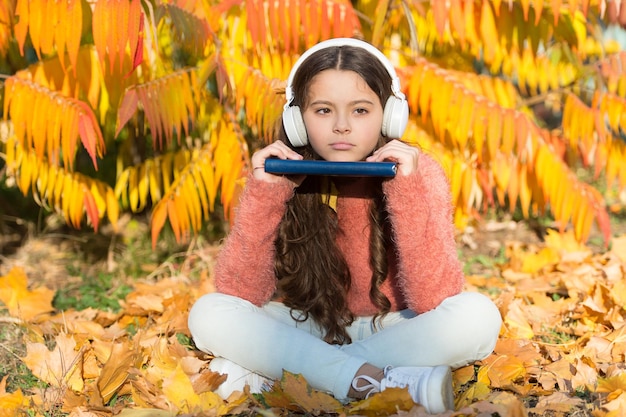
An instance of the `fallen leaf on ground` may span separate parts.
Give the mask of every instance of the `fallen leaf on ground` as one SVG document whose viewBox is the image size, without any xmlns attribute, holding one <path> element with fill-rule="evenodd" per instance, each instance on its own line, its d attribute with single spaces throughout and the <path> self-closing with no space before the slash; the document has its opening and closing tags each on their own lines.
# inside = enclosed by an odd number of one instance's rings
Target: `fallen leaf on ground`
<svg viewBox="0 0 626 417">
<path fill-rule="evenodd" d="M 22 268 L 16 267 L 11 269 L 7 275 L 0 277 L 0 299 L 7 307 L 11 316 L 27 321 L 31 320 L 39 315 L 53 311 L 52 302 L 54 295 L 54 291 L 44 287 L 37 288 L 32 291 L 28 289 L 27 281 L 27 277 Z"/>
</svg>

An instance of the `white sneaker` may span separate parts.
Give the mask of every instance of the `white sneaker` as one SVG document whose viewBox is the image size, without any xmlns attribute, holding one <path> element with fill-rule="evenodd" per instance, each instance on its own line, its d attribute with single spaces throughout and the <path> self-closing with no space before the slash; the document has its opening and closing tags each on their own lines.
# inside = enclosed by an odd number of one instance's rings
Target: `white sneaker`
<svg viewBox="0 0 626 417">
<path fill-rule="evenodd" d="M 367 397 L 374 393 L 383 391 L 387 388 L 394 387 L 403 388 L 407 387 L 410 395 L 415 402 L 420 404 L 430 413 L 440 413 L 454 409 L 454 397 L 452 383 L 452 376 L 450 367 L 444 365 L 433 367 L 401 367 L 393 368 L 389 366 L 384 369 L 384 376 L 383 380 L 379 382 L 368 376 L 357 376 L 352 383 L 352 387 L 358 391 L 364 391 L 369 390 Z M 357 386 L 359 378 L 366 380 L 370 384 L 363 386 Z"/>
<path fill-rule="evenodd" d="M 246 384 L 250 387 L 250 393 L 260 393 L 271 388 L 273 381 L 249 370 L 229 360 L 222 358 L 213 358 L 209 364 L 209 369 L 214 372 L 227 375 L 227 378 L 214 392 L 218 394 L 221 398 L 226 399 L 235 391 L 243 391 Z"/>
</svg>

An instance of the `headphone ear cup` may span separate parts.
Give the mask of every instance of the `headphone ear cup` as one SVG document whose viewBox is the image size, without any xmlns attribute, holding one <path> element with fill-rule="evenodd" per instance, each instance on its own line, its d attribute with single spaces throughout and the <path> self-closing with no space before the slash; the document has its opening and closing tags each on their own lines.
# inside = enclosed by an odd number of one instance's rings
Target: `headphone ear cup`
<svg viewBox="0 0 626 417">
<path fill-rule="evenodd" d="M 406 99 L 402 99 L 392 95 L 388 99 L 385 105 L 383 116 L 383 121 L 381 131 L 383 136 L 395 139 L 401 138 L 407 125 L 409 109 Z"/>
<path fill-rule="evenodd" d="M 282 116 L 283 124 L 287 137 L 292 145 L 298 147 L 306 146 L 308 143 L 308 138 L 305 125 L 299 108 L 298 106 L 290 106 L 284 110 Z"/>
</svg>

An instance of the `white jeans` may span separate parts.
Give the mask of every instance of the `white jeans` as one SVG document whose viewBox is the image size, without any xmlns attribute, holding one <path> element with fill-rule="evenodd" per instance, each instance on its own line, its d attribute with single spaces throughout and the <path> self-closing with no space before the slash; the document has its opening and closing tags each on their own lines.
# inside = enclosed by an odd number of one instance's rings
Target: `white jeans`
<svg viewBox="0 0 626 417">
<path fill-rule="evenodd" d="M 302 374 L 313 388 L 333 394 L 339 401 L 345 401 L 351 383 L 358 369 L 366 362 L 381 368 L 388 366 L 427 366 L 446 365 L 457 368 L 485 358 L 492 352 L 498 337 L 502 320 L 499 311 L 489 298 L 479 293 L 465 292 L 445 300 L 435 309 L 419 315 L 407 310 L 387 314 L 382 321 L 382 328 L 372 326 L 372 317 L 360 317 L 347 329 L 353 343 L 342 345 L 332 345 L 322 341 L 323 333 L 313 320 L 299 322 L 293 319 L 289 308 L 278 302 L 271 302 L 260 308 L 240 298 L 218 293 L 207 294 L 198 299 L 190 311 L 188 325 L 196 346 L 201 350 L 229 360 L 245 368 L 271 379 L 280 379 L 283 369 L 295 374 Z"/>
</svg>

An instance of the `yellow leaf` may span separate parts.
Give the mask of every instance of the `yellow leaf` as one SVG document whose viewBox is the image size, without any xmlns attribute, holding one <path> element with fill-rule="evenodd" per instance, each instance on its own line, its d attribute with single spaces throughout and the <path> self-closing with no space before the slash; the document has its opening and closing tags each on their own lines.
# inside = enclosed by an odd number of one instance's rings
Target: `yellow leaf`
<svg viewBox="0 0 626 417">
<path fill-rule="evenodd" d="M 521 301 L 519 300 L 515 300 L 510 303 L 508 311 L 504 319 L 504 323 L 507 335 L 508 338 L 531 339 L 534 337 L 534 333 L 520 305 Z"/>
<path fill-rule="evenodd" d="M 198 232 L 200 230 L 202 222 L 202 206 L 199 194 L 205 194 L 206 192 L 202 183 L 194 182 L 194 175 L 188 175 L 182 185 L 182 190 L 189 217 L 191 228 L 194 232 Z M 191 167 L 192 172 L 194 170 L 194 166 Z"/>
<path fill-rule="evenodd" d="M 534 274 L 539 272 L 548 266 L 556 264 L 560 259 L 558 251 L 551 247 L 545 247 L 535 253 L 526 254 L 523 258 L 521 270 L 522 272 Z"/>
<path fill-rule="evenodd" d="M 494 388 L 502 388 L 507 387 L 526 374 L 526 369 L 522 361 L 515 356 L 503 354 L 504 355 L 492 355 L 481 362 L 484 362 L 478 372 L 477 381 L 487 383 Z"/>
<path fill-rule="evenodd" d="M 485 99 L 477 99 L 473 123 L 472 134 L 472 138 L 474 142 L 474 147 L 479 161 L 483 159 L 483 155 L 484 143 L 486 142 L 487 130 L 487 105 Z"/>
<path fill-rule="evenodd" d="M 201 161 L 197 164 L 191 169 L 191 173 L 194 181 L 197 188 L 197 195 L 199 199 L 202 212 L 202 218 L 208 219 L 209 214 L 210 210 L 209 204 L 210 204 L 207 198 L 208 191 L 208 187 L 212 187 L 212 184 L 205 184 L 202 175 L 202 165 Z"/>
<path fill-rule="evenodd" d="M 129 370 L 135 363 L 140 352 L 134 349 L 126 343 L 117 343 L 114 344 L 109 358 L 103 367 L 96 384 L 105 405 L 115 395 L 129 377 Z"/>
<path fill-rule="evenodd" d="M 128 189 L 130 209 L 134 212 L 138 212 L 140 199 L 139 192 L 139 175 L 138 173 L 139 167 L 130 167 L 129 170 L 128 185 Z"/>
<path fill-rule="evenodd" d="M 159 201 L 152 211 L 151 220 L 151 227 L 152 247 L 155 248 L 158 237 L 161 231 L 164 226 L 167 219 L 168 213 L 168 200 L 163 200 Z"/>
<path fill-rule="evenodd" d="M 462 392 L 460 396 L 455 399 L 455 407 L 458 409 L 469 405 L 477 401 L 485 400 L 489 395 L 491 391 L 488 384 L 483 382 L 478 381 Z"/>
<path fill-rule="evenodd" d="M 83 29 L 83 19 L 82 0 L 69 0 L 65 3 L 67 6 L 65 13 L 66 22 L 59 22 L 59 26 L 65 30 L 65 48 L 69 56 L 74 74 L 76 74 L 76 70 L 78 59 L 78 52 L 80 48 L 80 40 Z"/>
<path fill-rule="evenodd" d="M 494 158 L 500 146 L 502 135 L 502 111 L 490 102 L 487 107 L 487 125 L 488 123 L 487 132 L 487 148 L 490 159 Z"/>
<path fill-rule="evenodd" d="M 167 217 L 169 220 L 177 242 L 182 242 L 182 236 L 185 231 L 181 226 L 181 225 L 175 202 L 173 199 L 168 199 L 165 204 L 166 204 L 167 213 Z"/>
<path fill-rule="evenodd" d="M 622 372 L 618 374 L 607 378 L 598 378 L 596 392 L 601 393 L 616 394 L 620 395 L 621 393 L 626 392 L 626 372 Z M 608 397 L 607 400 L 612 401 Z"/>
<path fill-rule="evenodd" d="M 29 20 L 29 8 L 30 0 L 18 0 L 16 5 L 15 14 L 18 19 L 16 23 L 13 28 L 16 40 L 17 40 L 21 55 L 24 56 L 24 46 L 28 32 Z"/>
<path fill-rule="evenodd" d="M 195 393 L 193 386 L 189 378 L 184 372 L 180 363 L 178 363 L 174 372 L 167 378 L 163 382 L 163 392 L 172 405 L 182 412 L 188 412 L 219 409 L 220 407 L 225 408 L 223 400 L 214 392 L 205 392 L 199 395 Z"/>
<path fill-rule="evenodd" d="M 42 26 L 45 14 L 40 11 L 45 10 L 45 0 L 30 0 L 30 10 L 34 11 L 29 16 L 29 32 L 32 44 L 39 59 L 41 59 L 41 36 L 49 36 L 49 34 L 41 34 Z"/>
<path fill-rule="evenodd" d="M 348 409 L 349 414 L 355 414 L 376 417 L 374 416 L 388 415 L 388 416 L 396 414 L 400 411 L 409 411 L 416 405 L 406 388 L 388 388 L 381 392 L 377 393 L 364 400 L 357 402 Z"/>
<path fill-rule="evenodd" d="M 291 373 L 287 371 L 283 371 L 283 375 L 280 381 L 273 385 L 272 390 L 265 394 L 264 397 L 268 405 L 283 407 L 294 410 L 302 410 L 308 413 L 312 413 L 316 414 L 321 412 L 330 413 L 338 412 L 342 407 L 341 403 L 330 395 L 313 389 L 302 375 Z"/>
<path fill-rule="evenodd" d="M 213 212 L 216 197 L 217 193 L 217 183 L 215 179 L 214 170 L 212 164 L 212 159 L 209 154 L 203 157 L 203 160 L 200 166 L 200 173 L 206 189 L 207 190 L 209 206 L 209 211 Z"/>
<path fill-rule="evenodd" d="M 141 164 L 138 168 L 137 179 L 137 186 L 139 201 L 137 209 L 137 212 L 141 212 L 145 207 L 147 203 L 148 194 L 149 186 L 149 182 L 148 171 L 153 162 L 150 158 L 145 163 Z"/>
<path fill-rule="evenodd" d="M 572 230 L 570 230 L 560 233 L 553 229 L 548 229 L 545 238 L 544 238 L 547 246 L 552 248 L 557 251 L 561 251 L 573 253 L 574 252 L 586 252 L 589 250 L 583 242 L 577 241 Z"/>
<path fill-rule="evenodd" d="M 493 61 L 496 55 L 497 43 L 499 37 L 491 7 L 491 3 L 485 0 L 482 4 L 480 19 L 480 32 L 484 50 L 484 59 L 487 63 Z"/>
<path fill-rule="evenodd" d="M 62 333 L 55 337 L 56 345 L 51 352 L 44 343 L 26 343 L 27 354 L 23 361 L 35 376 L 54 387 L 62 388 L 67 386 L 75 392 L 79 393 L 83 392 L 84 386 L 84 382 L 82 378 L 82 352 L 77 349 L 77 345 L 73 337 Z"/>
<path fill-rule="evenodd" d="M 53 311 L 52 302 L 55 292 L 42 286 L 31 291 L 28 288 L 27 277 L 22 269 L 18 267 L 14 267 L 9 271 L 7 275 L 0 277 L 0 299 L 7 307 L 11 316 L 20 318 L 26 321 L 33 319 L 39 315 Z"/>
<path fill-rule="evenodd" d="M 26 401 L 25 397 L 21 389 L 18 389 L 11 393 L 6 392 L 6 383 L 9 376 L 5 375 L 0 383 L 0 417 L 11 417 L 19 415 L 18 411 L 21 410 L 23 405 L 25 405 Z"/>
</svg>

